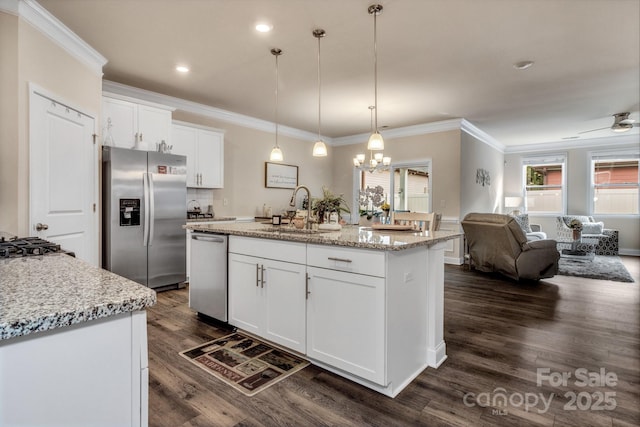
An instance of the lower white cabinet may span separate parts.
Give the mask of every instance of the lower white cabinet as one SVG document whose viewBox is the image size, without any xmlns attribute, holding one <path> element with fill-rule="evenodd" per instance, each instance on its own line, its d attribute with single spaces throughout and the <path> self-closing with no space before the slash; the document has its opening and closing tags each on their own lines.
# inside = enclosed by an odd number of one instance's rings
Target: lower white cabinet
<svg viewBox="0 0 640 427">
<path fill-rule="evenodd" d="M 135 426 L 148 426 L 148 383 L 147 320 L 146 311 L 134 311 L 0 341 L 0 426 Z"/>
<path fill-rule="evenodd" d="M 309 275 L 307 310 L 307 356 L 381 385 L 386 384 L 385 365 L 385 282 L 383 278 L 308 266 L 307 271 Z"/>
<path fill-rule="evenodd" d="M 436 368 L 446 359 L 446 348 L 443 338 L 442 312 L 443 308 L 444 243 L 393 251 L 380 251 L 367 249 L 229 236 L 229 323 L 271 341 L 304 354 L 315 364 L 393 398 L 428 366 Z"/>
<path fill-rule="evenodd" d="M 306 345 L 305 334 L 305 301 L 306 269 L 305 265 L 286 262 L 252 256 L 230 253 L 228 260 L 229 300 L 229 323 L 244 330 L 304 354 Z"/>
</svg>

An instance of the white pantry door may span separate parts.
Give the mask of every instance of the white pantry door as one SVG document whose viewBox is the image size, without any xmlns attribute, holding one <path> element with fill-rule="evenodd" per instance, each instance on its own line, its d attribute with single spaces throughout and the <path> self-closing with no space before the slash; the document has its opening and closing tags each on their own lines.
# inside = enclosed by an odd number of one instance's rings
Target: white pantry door
<svg viewBox="0 0 640 427">
<path fill-rule="evenodd" d="M 83 113 L 53 100 L 51 96 L 42 95 L 36 90 L 31 90 L 30 98 L 30 234 L 58 243 L 64 250 L 73 251 L 78 258 L 98 267 L 97 196 L 97 148 L 93 141 L 94 119 Z"/>
</svg>

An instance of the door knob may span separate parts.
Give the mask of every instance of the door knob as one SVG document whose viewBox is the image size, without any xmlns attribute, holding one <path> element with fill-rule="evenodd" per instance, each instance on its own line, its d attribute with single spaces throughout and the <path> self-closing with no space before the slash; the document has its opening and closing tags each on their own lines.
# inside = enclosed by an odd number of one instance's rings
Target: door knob
<svg viewBox="0 0 640 427">
<path fill-rule="evenodd" d="M 47 224 L 37 223 L 35 228 L 36 228 L 37 231 L 41 231 L 49 229 Z"/>
</svg>

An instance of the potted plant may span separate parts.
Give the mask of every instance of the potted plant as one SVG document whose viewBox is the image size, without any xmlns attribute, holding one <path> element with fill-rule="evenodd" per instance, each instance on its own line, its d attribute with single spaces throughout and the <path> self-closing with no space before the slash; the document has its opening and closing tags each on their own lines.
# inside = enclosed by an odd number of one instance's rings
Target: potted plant
<svg viewBox="0 0 640 427">
<path fill-rule="evenodd" d="M 318 219 L 319 224 L 324 222 L 325 214 L 329 214 L 332 212 L 336 212 L 340 218 L 342 212 L 350 213 L 350 210 L 342 194 L 336 195 L 330 191 L 327 187 L 323 186 L 323 198 L 314 198 L 312 201 L 312 210 Z"/>
</svg>

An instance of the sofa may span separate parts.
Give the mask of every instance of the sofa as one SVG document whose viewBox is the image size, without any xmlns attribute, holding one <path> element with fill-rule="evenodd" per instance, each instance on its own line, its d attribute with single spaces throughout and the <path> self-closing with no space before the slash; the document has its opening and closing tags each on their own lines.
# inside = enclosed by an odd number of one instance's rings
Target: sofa
<svg viewBox="0 0 640 427">
<path fill-rule="evenodd" d="M 587 238 L 597 238 L 598 240 L 595 250 L 595 255 L 618 255 L 618 241 L 619 235 L 618 230 L 606 229 L 603 222 L 596 222 L 593 217 L 589 216 L 569 215 L 564 216 L 560 216 L 556 218 L 557 236 L 557 241 L 569 241 L 573 240 L 572 235 L 573 231 L 569 226 L 570 222 L 575 219 L 579 220 L 583 225 L 583 229 L 581 233 L 582 237 Z"/>
<path fill-rule="evenodd" d="M 462 226 L 471 262 L 474 268 L 483 272 L 496 272 L 515 280 L 536 280 L 552 277 L 558 272 L 558 262 L 560 255 L 557 249 L 555 240 L 548 239 L 528 241 L 524 232 L 513 216 L 503 214 L 483 213 L 468 213 L 462 221 Z"/>
</svg>

